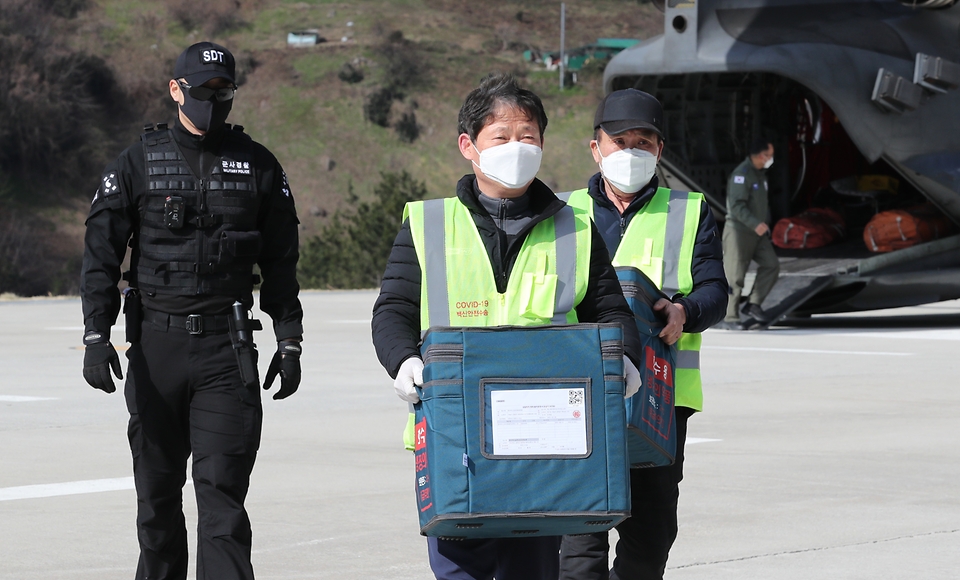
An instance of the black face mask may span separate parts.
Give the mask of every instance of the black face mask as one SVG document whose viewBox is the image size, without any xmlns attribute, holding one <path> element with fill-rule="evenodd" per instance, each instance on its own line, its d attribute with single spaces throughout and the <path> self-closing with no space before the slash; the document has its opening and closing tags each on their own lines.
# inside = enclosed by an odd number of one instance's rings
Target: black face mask
<svg viewBox="0 0 960 580">
<path fill-rule="evenodd" d="M 207 132 L 215 130 L 223 125 L 232 108 L 233 99 L 221 102 L 214 97 L 209 100 L 201 101 L 190 96 L 186 91 L 182 91 L 184 102 L 179 108 L 183 113 L 194 125 L 200 131 Z"/>
</svg>

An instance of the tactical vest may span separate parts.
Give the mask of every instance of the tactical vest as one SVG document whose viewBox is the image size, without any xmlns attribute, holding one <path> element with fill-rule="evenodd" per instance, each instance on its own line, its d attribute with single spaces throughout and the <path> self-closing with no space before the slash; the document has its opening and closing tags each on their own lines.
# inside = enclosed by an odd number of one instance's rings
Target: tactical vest
<svg viewBox="0 0 960 580">
<path fill-rule="evenodd" d="M 589 280 L 589 266 L 592 247 L 590 221 L 584 212 L 568 207 L 535 225 L 525 239 L 510 274 L 506 292 L 499 294 L 490 260 L 470 211 L 456 197 L 406 203 L 402 219 L 408 220 L 421 271 L 420 326 L 424 334 L 429 327 L 452 326 L 493 326 L 506 325 L 527 326 L 572 323 L 578 322 L 575 308 L 584 298 Z M 414 450 L 414 415 L 411 408 L 404 434 L 405 449 Z"/>
<path fill-rule="evenodd" d="M 614 266 L 629 266 L 639 269 L 669 296 L 677 294 L 688 295 L 693 289 L 692 263 L 703 198 L 702 193 L 677 191 L 661 187 L 644 207 L 634 215 L 624 233 L 612 262 Z M 701 411 L 703 399 L 700 366 L 700 349 L 703 336 L 699 333 L 683 333 L 677 344 L 678 350 L 676 362 L 676 405 Z M 586 188 L 571 193 L 567 204 L 585 210 L 593 219 L 595 204 Z"/>
<path fill-rule="evenodd" d="M 131 268 L 135 275 L 134 283 L 147 292 L 171 295 L 236 295 L 250 292 L 256 280 L 251 271 L 261 252 L 261 237 L 257 227 L 257 218 L 260 205 L 253 156 L 252 140 L 238 127 L 226 130 L 220 153 L 206 179 L 195 176 L 176 145 L 171 131 L 161 124 L 156 131 L 149 128 L 142 136 L 148 189 L 140 202 L 140 221 Z"/>
<path fill-rule="evenodd" d="M 571 323 L 577 323 L 575 307 L 585 296 L 588 282 L 591 245 L 590 222 L 585 213 L 566 208 L 535 225 L 525 238 L 511 272 L 505 293 L 499 294 L 489 256 L 468 208 L 455 198 L 407 203 L 403 219 L 408 219 L 422 274 L 420 311 L 422 330 L 436 326 L 483 326 L 516 325 L 524 326 Z"/>
</svg>

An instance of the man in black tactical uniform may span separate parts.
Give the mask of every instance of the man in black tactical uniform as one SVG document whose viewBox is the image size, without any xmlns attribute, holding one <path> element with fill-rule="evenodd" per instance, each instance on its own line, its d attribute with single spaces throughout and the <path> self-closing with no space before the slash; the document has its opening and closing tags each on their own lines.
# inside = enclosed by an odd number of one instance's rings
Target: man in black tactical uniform
<svg viewBox="0 0 960 580">
<path fill-rule="evenodd" d="M 225 124 L 236 90 L 234 56 L 222 46 L 203 41 L 188 48 L 177 60 L 168 91 L 180 110 L 174 127 L 150 128 L 105 169 L 87 220 L 81 289 L 85 334 L 84 378 L 91 386 L 109 393 L 116 390 L 110 371 L 122 378 L 118 355 L 110 340 L 110 329 L 120 311 L 119 273 L 128 243 L 132 249 L 124 307 L 129 359 L 125 396 L 130 418 L 128 431 L 138 500 L 138 533 L 141 550 L 136 579 L 186 579 L 187 569 L 186 529 L 181 502 L 188 456 L 193 455 L 193 478 L 199 513 L 197 578 L 252 579 L 250 522 L 243 506 L 260 439 L 262 412 L 252 333 L 260 324 L 248 318 L 257 264 L 263 277 L 260 307 L 273 318 L 278 347 L 267 372 L 264 389 L 279 375 L 282 382 L 274 400 L 292 395 L 299 386 L 302 316 L 296 272 L 298 256 L 298 223 L 294 201 L 283 170 L 273 154 L 235 127 Z"/>
</svg>

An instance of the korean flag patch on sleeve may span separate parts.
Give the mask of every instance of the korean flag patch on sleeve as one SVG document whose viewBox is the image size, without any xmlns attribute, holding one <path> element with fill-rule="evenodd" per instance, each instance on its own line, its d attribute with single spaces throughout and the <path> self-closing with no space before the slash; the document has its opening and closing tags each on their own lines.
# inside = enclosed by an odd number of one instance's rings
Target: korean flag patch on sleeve
<svg viewBox="0 0 960 580">
<path fill-rule="evenodd" d="M 115 166 L 103 172 L 101 176 L 101 180 L 91 202 L 91 211 L 98 211 L 98 208 L 119 208 L 125 206 L 124 197 L 120 194 L 125 192 L 122 180 L 122 175 Z"/>
<path fill-rule="evenodd" d="M 744 184 L 745 182 L 745 177 L 741 175 L 736 175 L 738 176 L 734 176 L 734 183 L 737 184 Z"/>
<path fill-rule="evenodd" d="M 120 184 L 118 171 L 107 171 L 102 176 L 99 192 L 103 197 L 107 197 L 121 193 L 120 192 Z"/>
</svg>

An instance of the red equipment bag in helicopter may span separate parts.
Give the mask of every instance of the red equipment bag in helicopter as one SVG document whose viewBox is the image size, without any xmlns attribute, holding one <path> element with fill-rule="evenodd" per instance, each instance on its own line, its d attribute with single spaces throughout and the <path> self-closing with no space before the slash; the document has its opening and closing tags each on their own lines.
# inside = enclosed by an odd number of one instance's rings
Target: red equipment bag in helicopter
<svg viewBox="0 0 960 580">
<path fill-rule="evenodd" d="M 904 248 L 940 238 L 954 231 L 955 227 L 951 221 L 930 204 L 923 204 L 912 208 L 884 211 L 875 215 L 865 226 L 863 235 L 866 246 L 871 252 L 887 252 Z"/>
<path fill-rule="evenodd" d="M 781 219 L 775 225 L 771 238 L 774 245 L 781 248 L 802 249 L 810 249 L 825 246 L 843 238 L 845 231 L 845 223 L 840 214 L 833 210 L 825 208 L 810 208 L 797 215 Z"/>
</svg>

